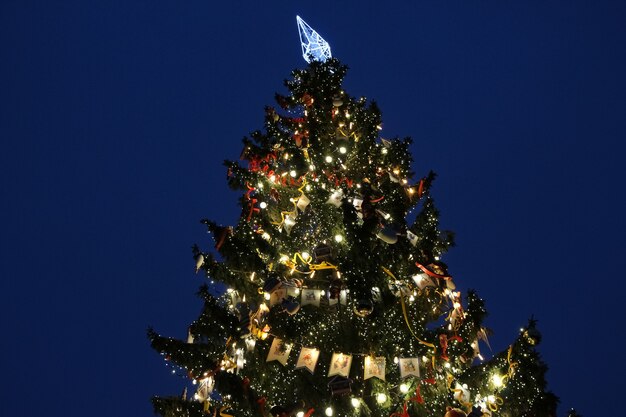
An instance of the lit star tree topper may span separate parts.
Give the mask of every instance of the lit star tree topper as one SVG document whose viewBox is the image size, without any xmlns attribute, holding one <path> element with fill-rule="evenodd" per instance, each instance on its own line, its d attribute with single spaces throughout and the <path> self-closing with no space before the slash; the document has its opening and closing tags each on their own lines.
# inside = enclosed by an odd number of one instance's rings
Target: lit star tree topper
<svg viewBox="0 0 626 417">
<path fill-rule="evenodd" d="M 332 57 L 330 46 L 323 38 L 300 17 L 296 15 L 302 49 L 303 56 L 307 63 L 309 63 L 314 60 L 323 62 Z"/>
</svg>

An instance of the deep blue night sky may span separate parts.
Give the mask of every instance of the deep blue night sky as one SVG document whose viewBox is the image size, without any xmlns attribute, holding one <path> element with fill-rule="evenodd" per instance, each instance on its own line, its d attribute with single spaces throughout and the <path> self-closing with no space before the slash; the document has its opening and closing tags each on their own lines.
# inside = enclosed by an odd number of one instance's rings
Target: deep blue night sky
<svg viewBox="0 0 626 417">
<path fill-rule="evenodd" d="M 444 226 L 457 232 L 457 245 L 445 259 L 460 290 L 475 289 L 487 302 L 494 351 L 504 350 L 533 313 L 545 338 L 540 349 L 550 368 L 547 381 L 561 399 L 560 416 L 573 406 L 586 417 L 613 415 L 623 396 L 623 303 L 626 262 L 624 167 L 626 128 L 626 3 L 622 1 L 319 1 L 297 6 L 293 1 L 256 2 L 166 1 L 49 1 L 5 0 L 0 3 L 0 183 L 1 187 L 0 290 L 2 351 L 2 416 L 150 416 L 152 394 L 179 394 L 186 381 L 170 375 L 161 357 L 150 349 L 144 332 L 151 324 L 161 333 L 183 338 L 202 305 L 194 295 L 203 278 L 193 274 L 192 243 L 208 249 L 213 243 L 198 220 L 208 217 L 227 225 L 236 223 L 238 194 L 227 190 L 222 160 L 239 158 L 242 136 L 262 127 L 263 110 L 293 68 L 303 67 L 295 19 L 298 13 L 330 42 L 334 54 L 351 68 L 345 84 L 348 93 L 376 100 L 383 111 L 384 137 L 412 136 L 417 175 L 434 170 L 440 175 L 433 188 Z"/>
</svg>

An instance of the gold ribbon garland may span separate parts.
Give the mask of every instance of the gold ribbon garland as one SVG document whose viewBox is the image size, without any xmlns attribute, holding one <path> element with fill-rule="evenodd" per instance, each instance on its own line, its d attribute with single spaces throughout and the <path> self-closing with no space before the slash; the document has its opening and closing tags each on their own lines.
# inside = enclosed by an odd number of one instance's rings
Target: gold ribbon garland
<svg viewBox="0 0 626 417">
<path fill-rule="evenodd" d="M 419 343 L 433 349 L 432 361 L 433 369 L 435 366 L 436 346 L 433 344 L 422 340 L 416 335 L 411 326 L 407 311 L 406 305 L 404 301 L 404 298 L 401 294 L 400 298 L 403 314 L 407 326 L 411 333 Z M 381 267 L 385 273 L 394 280 L 397 280 L 393 273 L 388 269 L 384 267 Z"/>
<path fill-rule="evenodd" d="M 305 260 L 299 252 L 296 252 L 291 259 L 287 259 L 282 263 L 293 271 L 303 274 L 309 274 L 313 271 L 329 269 L 337 269 L 337 266 L 334 265 L 325 261 L 323 261 L 317 264 L 312 263 L 308 260 Z M 297 269 L 297 263 L 298 259 L 308 266 L 310 271 L 309 272 L 301 271 Z"/>
<path fill-rule="evenodd" d="M 271 222 L 271 223 L 280 227 L 284 224 L 286 216 L 291 215 L 289 216 L 297 217 L 297 209 L 298 211 L 297 204 L 298 201 L 304 194 L 303 188 L 304 189 L 307 183 L 305 178 L 303 175 L 302 180 L 302 185 L 298 189 L 301 195 L 297 198 L 292 198 L 291 201 L 293 205 L 293 211 L 281 211 L 281 222 Z"/>
<path fill-rule="evenodd" d="M 498 408 L 503 405 L 503 401 L 504 402 L 502 398 L 498 396 L 495 396 L 493 402 L 488 399 L 486 399 L 486 404 L 489 409 L 493 412 L 497 412 Z"/>
<path fill-rule="evenodd" d="M 516 369 L 519 365 L 519 363 L 517 362 L 513 362 L 511 359 L 513 349 L 513 345 L 510 345 L 507 354 L 507 362 L 509 366 L 507 373 L 502 379 L 502 383 L 505 384 L 512 378 L 514 374 Z"/>
</svg>

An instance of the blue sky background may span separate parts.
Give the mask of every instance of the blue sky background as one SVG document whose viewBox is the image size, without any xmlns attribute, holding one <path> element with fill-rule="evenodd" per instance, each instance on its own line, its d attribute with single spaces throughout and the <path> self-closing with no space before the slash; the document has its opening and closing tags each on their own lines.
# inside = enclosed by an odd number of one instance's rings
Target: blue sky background
<svg viewBox="0 0 626 417">
<path fill-rule="evenodd" d="M 264 104 L 270 104 L 293 68 L 302 67 L 295 17 L 298 13 L 330 42 L 334 55 L 351 67 L 345 86 L 350 94 L 377 100 L 383 112 L 384 136 L 412 136 L 416 172 L 421 175 L 432 169 L 439 173 L 434 192 L 445 227 L 457 231 L 457 246 L 445 259 L 460 289 L 475 288 L 487 302 L 494 351 L 504 350 L 533 313 L 545 338 L 540 349 L 549 366 L 548 385 L 561 399 L 560 416 L 572 405 L 587 417 L 613 415 L 622 401 L 625 258 L 624 140 L 626 136 L 626 3 L 619 1 L 323 1 L 312 2 L 108 1 L 4 1 L 0 3 L 0 222 L 0 327 L 3 377 L 0 382 L 3 416 L 152 416 L 151 394 L 179 394 L 186 381 L 170 375 L 160 356 L 150 349 L 144 332 L 150 324 L 163 334 L 182 337 L 202 306 L 194 294 L 202 279 L 194 274 L 190 245 L 213 246 L 199 219 L 208 217 L 225 224 L 236 223 L 238 194 L 227 190 L 222 160 L 239 158 L 241 137 L 262 126 Z"/>
</svg>

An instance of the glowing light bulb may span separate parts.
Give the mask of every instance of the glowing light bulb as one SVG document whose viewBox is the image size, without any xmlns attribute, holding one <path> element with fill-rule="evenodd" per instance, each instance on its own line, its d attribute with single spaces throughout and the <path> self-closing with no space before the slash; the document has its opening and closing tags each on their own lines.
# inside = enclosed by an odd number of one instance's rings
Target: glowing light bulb
<svg viewBox="0 0 626 417">
<path fill-rule="evenodd" d="M 310 259 L 310 254 L 307 252 L 302 252 L 301 255 L 304 260 L 307 261 Z"/>
<path fill-rule="evenodd" d="M 269 301 L 271 297 L 271 295 L 270 294 L 266 292 L 265 294 L 264 292 L 264 296 L 265 300 L 268 300 Z"/>
<path fill-rule="evenodd" d="M 406 384 L 404 383 L 400 385 L 400 391 L 403 393 L 407 393 L 409 390 L 409 386 Z"/>
<path fill-rule="evenodd" d="M 332 407 L 327 407 L 325 411 L 325 415 L 330 417 L 331 416 L 333 415 L 333 411 Z"/>
<path fill-rule="evenodd" d="M 270 235 L 266 232 L 265 232 L 262 234 L 262 238 L 265 240 L 270 240 Z"/>
<path fill-rule="evenodd" d="M 378 393 L 376 397 L 378 403 L 381 404 L 387 401 L 387 395 L 384 393 Z"/>
<path fill-rule="evenodd" d="M 335 241 L 338 243 L 339 243 L 343 241 L 343 236 L 338 234 L 334 236 Z"/>
<path fill-rule="evenodd" d="M 259 205 L 259 206 L 261 209 L 265 209 L 267 207 L 267 203 L 265 202 L 261 202 Z"/>
<path fill-rule="evenodd" d="M 382 148 L 381 152 L 383 153 L 381 154 L 387 154 L 388 152 L 387 148 Z"/>
<path fill-rule="evenodd" d="M 351 403 L 354 408 L 358 408 L 360 406 L 360 402 L 359 399 L 355 398 L 352 398 L 351 401 Z"/>
<path fill-rule="evenodd" d="M 309 164 L 309 169 L 310 171 L 314 171 L 315 169 L 315 165 L 311 164 L 310 166 Z"/>
<path fill-rule="evenodd" d="M 331 163 L 333 160 L 332 156 L 327 156 L 326 155 L 325 160 L 327 163 Z"/>
<path fill-rule="evenodd" d="M 503 384 L 502 378 L 500 375 L 496 374 L 494 374 L 491 379 L 494 386 L 497 388 L 501 387 Z"/>
<path fill-rule="evenodd" d="M 342 146 L 339 148 L 339 152 L 342 154 L 345 154 L 347 151 L 346 147 Z"/>
<path fill-rule="evenodd" d="M 297 417 L 304 417 L 304 413 L 305 412 L 301 411 L 297 413 L 296 416 Z"/>
<path fill-rule="evenodd" d="M 297 172 L 295 170 L 291 170 L 290 172 L 290 176 L 295 178 L 297 176 Z"/>
<path fill-rule="evenodd" d="M 397 364 L 399 363 L 399 359 L 398 357 L 394 357 L 393 361 L 395 363 L 393 364 Z"/>
</svg>

